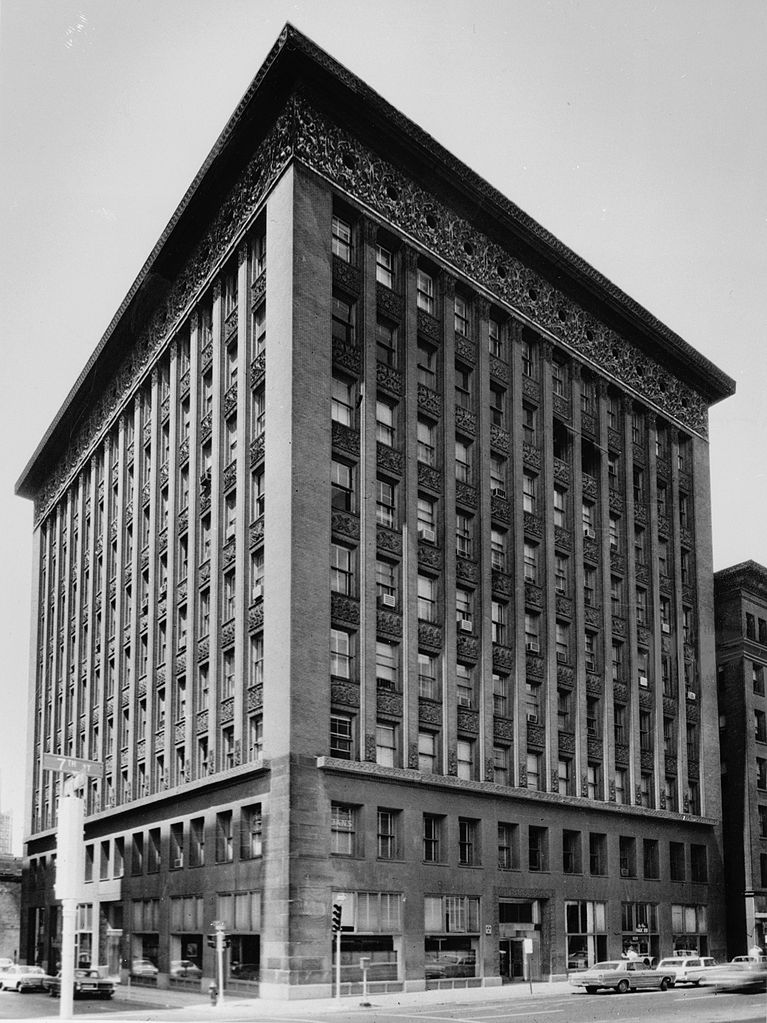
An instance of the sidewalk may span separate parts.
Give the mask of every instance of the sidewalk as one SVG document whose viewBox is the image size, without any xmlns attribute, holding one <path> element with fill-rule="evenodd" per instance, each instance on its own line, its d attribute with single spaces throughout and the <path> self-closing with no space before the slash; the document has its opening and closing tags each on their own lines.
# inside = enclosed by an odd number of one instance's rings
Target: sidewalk
<svg viewBox="0 0 767 1023">
<path fill-rule="evenodd" d="M 210 1000 L 197 992 L 161 991 L 150 988 L 131 988 L 128 999 L 119 990 L 115 997 L 119 1000 L 112 1013 L 93 1015 L 77 1013 L 77 1019 L 142 1020 L 159 1018 L 170 1023 L 183 1023 L 193 1011 L 195 1018 L 223 1021 L 255 1020 L 267 1018 L 309 1019 L 360 1010 L 363 999 L 359 993 L 340 999 L 320 999 L 270 1000 L 227 994 L 224 1005 L 211 1006 Z M 543 996 L 567 996 L 574 990 L 567 981 L 533 982 L 531 995 L 529 983 L 522 982 L 496 987 L 461 988 L 368 995 L 371 1013 L 374 1009 L 435 1006 L 489 1002 L 523 1002 Z M 141 1007 L 142 1003 L 147 1006 L 163 1003 L 167 1008 L 151 1010 Z M 59 1018 L 52 1015 L 49 1023 L 54 1023 Z"/>
</svg>

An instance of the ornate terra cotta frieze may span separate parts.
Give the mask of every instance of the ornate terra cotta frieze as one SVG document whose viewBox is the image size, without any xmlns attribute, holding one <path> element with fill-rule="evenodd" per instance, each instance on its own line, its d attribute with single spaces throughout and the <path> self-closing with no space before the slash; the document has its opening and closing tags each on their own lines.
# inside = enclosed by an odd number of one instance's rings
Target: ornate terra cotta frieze
<svg viewBox="0 0 767 1023">
<path fill-rule="evenodd" d="M 610 564 L 612 569 L 619 574 L 625 574 L 626 570 L 626 564 L 625 557 L 619 551 L 611 550 L 610 553 Z"/>
<path fill-rule="evenodd" d="M 598 606 L 590 605 L 586 605 L 584 608 L 584 620 L 586 624 L 593 628 L 601 628 L 603 621 L 602 611 Z"/>
<path fill-rule="evenodd" d="M 637 625 L 637 641 L 640 646 L 648 646 L 650 637 L 649 630 L 644 626 Z"/>
<path fill-rule="evenodd" d="M 402 375 L 395 370 L 381 362 L 377 362 L 376 367 L 376 381 L 379 388 L 393 396 L 398 397 L 403 393 L 403 380 Z"/>
<path fill-rule="evenodd" d="M 654 754 L 650 751 L 641 751 L 640 756 L 640 767 L 646 771 L 652 771 L 654 767 Z"/>
<path fill-rule="evenodd" d="M 571 478 L 570 465 L 562 459 L 554 458 L 553 467 L 554 481 L 563 485 L 569 486 Z"/>
<path fill-rule="evenodd" d="M 376 291 L 377 311 L 385 316 L 395 319 L 400 319 L 402 312 L 402 297 L 384 285 L 378 283 L 376 287 Z"/>
<path fill-rule="evenodd" d="M 553 407 L 555 415 L 564 420 L 569 420 L 571 417 L 571 404 L 569 399 L 561 395 L 555 394 L 553 396 Z"/>
<path fill-rule="evenodd" d="M 491 354 L 489 361 L 491 376 L 500 381 L 504 382 L 508 382 L 509 378 L 509 368 L 507 364 L 500 359 L 492 355 Z"/>
<path fill-rule="evenodd" d="M 402 633 L 402 619 L 401 615 L 391 612 L 378 610 L 376 618 L 377 632 L 394 637 L 401 637 Z"/>
<path fill-rule="evenodd" d="M 510 452 L 510 435 L 507 431 L 493 424 L 491 427 L 490 438 L 492 447 L 506 454 Z"/>
<path fill-rule="evenodd" d="M 560 730 L 558 733 L 558 748 L 561 752 L 568 753 L 575 753 L 575 741 L 574 734 L 570 732 L 564 732 Z"/>
<path fill-rule="evenodd" d="M 228 388 L 223 397 L 223 412 L 226 417 L 236 410 L 237 402 L 237 388 L 236 384 L 234 384 Z"/>
<path fill-rule="evenodd" d="M 582 482 L 583 496 L 596 499 L 597 495 L 597 482 L 595 478 L 583 472 L 582 477 Z"/>
<path fill-rule="evenodd" d="M 477 564 L 464 558 L 456 558 L 456 574 L 460 579 L 474 583 L 478 581 L 479 573 Z"/>
<path fill-rule="evenodd" d="M 231 620 L 223 624 L 221 628 L 221 645 L 223 649 L 234 644 L 236 632 L 236 624 L 234 620 Z"/>
<path fill-rule="evenodd" d="M 654 695 L 651 692 L 641 691 L 639 694 L 639 705 L 642 709 L 653 710 L 655 703 Z"/>
<path fill-rule="evenodd" d="M 208 710 L 202 710 L 197 713 L 196 724 L 196 730 L 198 734 L 207 732 L 208 728 Z"/>
<path fill-rule="evenodd" d="M 561 594 L 556 594 L 556 614 L 566 617 L 571 618 L 573 613 L 573 601 Z"/>
<path fill-rule="evenodd" d="M 359 520 L 356 516 L 346 513 L 334 511 L 332 515 L 332 532 L 341 535 L 358 540 L 360 533 L 360 529 Z"/>
<path fill-rule="evenodd" d="M 628 687 L 622 683 L 615 682 L 613 685 L 613 693 L 615 702 L 626 704 L 628 702 L 629 696 Z"/>
<path fill-rule="evenodd" d="M 676 775 L 678 770 L 678 764 L 676 756 L 669 754 L 665 754 L 664 759 L 664 767 L 666 775 Z"/>
<path fill-rule="evenodd" d="M 439 320 L 425 311 L 419 308 L 417 327 L 419 333 L 433 341 L 437 342 L 441 342 L 442 332 L 441 324 Z"/>
<path fill-rule="evenodd" d="M 259 385 L 265 376 L 266 360 L 266 352 L 262 350 L 251 362 L 250 370 L 251 374 L 251 387 L 255 387 Z"/>
<path fill-rule="evenodd" d="M 476 434 L 476 414 L 460 405 L 457 405 L 455 409 L 455 418 L 456 430 L 472 435 Z"/>
<path fill-rule="evenodd" d="M 361 283 L 361 274 L 358 268 L 354 265 L 346 260 L 334 255 L 333 258 L 333 279 L 334 285 L 338 285 L 354 296 L 358 295 Z"/>
<path fill-rule="evenodd" d="M 584 558 L 593 562 L 597 562 L 599 555 L 599 547 L 598 542 L 594 539 L 584 537 L 583 544 L 583 548 Z"/>
<path fill-rule="evenodd" d="M 425 487 L 437 493 L 441 493 L 442 487 L 442 478 L 439 471 L 423 463 L 418 462 L 418 486 Z"/>
<path fill-rule="evenodd" d="M 457 656 L 462 660 L 475 663 L 479 656 L 479 643 L 475 638 L 459 635 L 456 641 Z"/>
<path fill-rule="evenodd" d="M 253 467 L 263 460 L 265 456 L 265 433 L 253 440 L 250 446 L 250 466 Z"/>
<path fill-rule="evenodd" d="M 419 622 L 418 627 L 418 641 L 421 646 L 433 652 L 439 652 L 442 648 L 442 631 L 440 627 L 433 624 L 423 622 Z"/>
<path fill-rule="evenodd" d="M 493 516 L 503 522 L 510 524 L 512 518 L 511 505 L 509 501 L 503 498 L 493 495 L 491 498 L 491 511 Z"/>
<path fill-rule="evenodd" d="M 223 723 L 233 720 L 234 714 L 234 697 L 229 697 L 221 702 L 220 709 L 220 722 Z"/>
<path fill-rule="evenodd" d="M 528 677 L 533 677 L 542 678 L 544 666 L 543 658 L 528 651 L 526 654 L 526 673 Z"/>
<path fill-rule="evenodd" d="M 636 564 L 635 571 L 636 577 L 636 581 L 638 584 L 649 585 L 649 574 L 647 566 L 645 565 Z"/>
<path fill-rule="evenodd" d="M 456 483 L 456 500 L 463 505 L 473 508 L 477 506 L 478 497 L 476 488 L 458 480 Z"/>
<path fill-rule="evenodd" d="M 379 526 L 376 532 L 376 540 L 378 548 L 400 556 L 402 552 L 402 539 L 401 534 L 392 530 Z"/>
<path fill-rule="evenodd" d="M 538 749 L 543 749 L 545 742 L 545 730 L 543 726 L 527 721 L 527 743 L 528 747 L 534 747 Z"/>
<path fill-rule="evenodd" d="M 514 736 L 513 719 L 495 717 L 493 723 L 493 732 L 494 738 L 507 741 L 512 743 Z"/>
<path fill-rule="evenodd" d="M 457 728 L 459 732 L 466 733 L 478 733 L 479 729 L 479 717 L 477 712 L 468 710 L 464 708 L 459 708 L 457 716 Z"/>
<path fill-rule="evenodd" d="M 356 683 L 345 681 L 333 680 L 331 684 L 331 701 L 333 704 L 342 705 L 353 707 L 358 707 L 360 703 L 359 687 Z"/>
<path fill-rule="evenodd" d="M 359 453 L 359 436 L 358 432 L 340 423 L 334 421 L 332 424 L 332 446 L 336 449 L 357 456 Z"/>
<path fill-rule="evenodd" d="M 629 747 L 624 744 L 620 744 L 616 743 L 614 755 L 616 763 L 623 765 L 627 765 L 629 761 Z"/>
<path fill-rule="evenodd" d="M 533 445 L 523 440 L 523 459 L 525 465 L 536 469 L 540 469 L 542 460 L 540 451 Z"/>
<path fill-rule="evenodd" d="M 263 271 L 253 283 L 251 287 L 252 301 L 253 306 L 256 307 L 265 296 L 266 288 L 266 271 Z"/>
<path fill-rule="evenodd" d="M 419 721 L 422 723 L 440 726 L 442 723 L 442 708 L 440 704 L 419 698 Z"/>
<path fill-rule="evenodd" d="M 610 490 L 609 495 L 609 510 L 615 513 L 622 514 L 625 506 L 624 500 L 621 494 L 614 490 Z"/>
<path fill-rule="evenodd" d="M 392 693 L 378 690 L 376 705 L 378 713 L 385 714 L 394 717 L 402 717 L 403 705 L 402 695 L 397 693 Z"/>
<path fill-rule="evenodd" d="M 248 627 L 250 633 L 263 627 L 264 619 L 264 606 L 262 602 L 250 607 L 248 613 Z"/>
<path fill-rule="evenodd" d="M 677 703 L 675 698 L 664 695 L 663 700 L 662 698 L 663 712 L 664 716 L 675 717 L 677 710 Z"/>
<path fill-rule="evenodd" d="M 263 685 L 256 685 L 248 688 L 247 693 L 247 711 L 249 712 L 261 709 L 263 705 Z"/>
<path fill-rule="evenodd" d="M 589 696 L 600 697 L 603 695 L 603 683 L 601 675 L 587 672 L 586 677 L 586 691 Z"/>
<path fill-rule="evenodd" d="M 440 394 L 423 384 L 419 382 L 417 386 L 417 400 L 419 409 L 420 409 L 432 415 L 436 418 L 440 417 L 442 413 L 442 398 Z"/>
<path fill-rule="evenodd" d="M 403 472 L 403 457 L 402 453 L 384 444 L 377 443 L 377 467 L 385 472 L 391 473 L 401 476 Z"/>
<path fill-rule="evenodd" d="M 540 609 L 543 605 L 543 592 L 541 587 L 531 582 L 525 582 L 525 605 L 531 607 Z"/>
<path fill-rule="evenodd" d="M 582 432 L 593 437 L 596 435 L 597 425 L 597 421 L 595 415 L 588 412 L 582 411 L 581 418 L 581 428 Z"/>
<path fill-rule="evenodd" d="M 574 674 L 573 669 L 564 665 L 557 665 L 557 684 L 572 687 L 574 684 Z"/>
<path fill-rule="evenodd" d="M 527 535 L 542 538 L 543 534 L 543 523 L 541 518 L 530 512 L 523 512 L 524 526 L 524 530 Z"/>
<path fill-rule="evenodd" d="M 493 592 L 502 595 L 510 595 L 513 591 L 513 580 L 512 576 L 497 569 L 492 569 L 491 578 L 491 584 Z"/>
<path fill-rule="evenodd" d="M 493 643 L 492 648 L 492 662 L 494 667 L 512 669 L 514 666 L 514 652 L 510 647 L 500 644 Z"/>
<path fill-rule="evenodd" d="M 362 355 L 360 349 L 354 345 L 349 344 L 335 337 L 332 343 L 332 354 L 333 362 L 338 366 L 353 375 L 358 377 L 361 373 L 362 359 Z"/>
<path fill-rule="evenodd" d="M 360 613 L 358 601 L 339 593 L 331 593 L 331 619 L 353 625 L 358 625 Z"/>
<path fill-rule="evenodd" d="M 666 575 L 659 575 L 659 589 L 662 594 L 669 596 L 673 594 L 673 587 L 672 580 Z"/>
<path fill-rule="evenodd" d="M 659 514 L 657 519 L 658 533 L 662 536 L 668 538 L 670 531 L 670 522 L 668 516 L 662 515 Z"/>
<path fill-rule="evenodd" d="M 626 634 L 626 623 L 624 618 L 614 615 L 611 617 L 613 636 L 619 638 L 625 638 Z"/>
<path fill-rule="evenodd" d="M 573 549 L 573 539 L 571 531 L 563 527 L 555 526 L 554 534 L 555 542 L 555 546 L 561 550 L 570 551 Z"/>
<path fill-rule="evenodd" d="M 476 346 L 474 341 L 460 334 L 456 334 L 455 339 L 455 355 L 464 361 L 473 366 L 476 362 Z"/>
<path fill-rule="evenodd" d="M 419 543 L 417 549 L 418 563 L 427 567 L 437 569 L 441 566 L 442 560 L 442 553 L 440 549 L 431 545 Z"/>
<path fill-rule="evenodd" d="M 698 702 L 692 702 L 688 700 L 686 704 L 686 719 L 690 722 L 698 722 L 700 717 L 700 710 Z"/>
</svg>

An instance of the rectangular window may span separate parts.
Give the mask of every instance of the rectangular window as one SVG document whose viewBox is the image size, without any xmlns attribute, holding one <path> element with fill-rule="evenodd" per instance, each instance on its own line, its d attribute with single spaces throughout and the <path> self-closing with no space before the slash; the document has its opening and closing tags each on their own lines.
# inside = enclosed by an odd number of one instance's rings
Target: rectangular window
<svg viewBox="0 0 767 1023">
<path fill-rule="evenodd" d="M 233 858 L 233 832 L 232 811 L 224 811 L 216 814 L 216 862 L 232 862 Z"/>
<path fill-rule="evenodd" d="M 459 864 L 465 866 L 479 865 L 480 861 L 478 845 L 478 821 L 464 818 L 459 818 Z"/>
<path fill-rule="evenodd" d="M 350 805 L 334 802 L 331 805 L 331 855 L 352 856 L 356 854 L 356 808 Z"/>
<path fill-rule="evenodd" d="M 470 337 L 469 306 L 465 298 L 457 294 L 454 299 L 454 328 L 456 333 L 465 337 Z"/>
<path fill-rule="evenodd" d="M 473 406 L 472 395 L 471 391 L 472 385 L 472 374 L 470 369 L 460 364 L 456 364 L 455 369 L 455 397 L 456 405 L 467 410 L 472 410 Z"/>
<path fill-rule="evenodd" d="M 560 488 L 555 486 L 554 489 L 554 524 L 556 527 L 567 528 L 566 511 L 566 492 Z"/>
<path fill-rule="evenodd" d="M 341 462 L 331 461 L 331 499 L 332 507 L 337 510 L 349 512 L 354 511 L 353 483 L 351 467 Z"/>
<path fill-rule="evenodd" d="M 524 543 L 523 555 L 524 561 L 524 576 L 526 582 L 537 583 L 538 579 L 538 544 L 526 540 Z"/>
<path fill-rule="evenodd" d="M 430 814 L 423 814 L 423 861 L 429 863 L 437 863 L 441 862 L 441 836 L 444 818 Z"/>
<path fill-rule="evenodd" d="M 395 523 L 395 488 L 394 484 L 386 480 L 377 479 L 376 484 L 377 489 L 376 508 L 376 522 L 380 525 L 389 528 L 393 528 Z"/>
<path fill-rule="evenodd" d="M 422 310 L 430 314 L 434 314 L 434 282 L 432 277 L 422 270 L 418 268 L 417 273 L 417 307 Z"/>
<path fill-rule="evenodd" d="M 383 318 L 379 317 L 376 324 L 376 349 L 378 362 L 393 368 L 397 363 L 397 326 L 392 322 Z"/>
<path fill-rule="evenodd" d="M 457 702 L 459 707 L 473 708 L 474 704 L 474 689 L 472 671 L 470 667 L 459 662 L 456 665 L 456 682 Z"/>
<path fill-rule="evenodd" d="M 576 874 L 582 872 L 581 854 L 581 832 L 563 829 L 563 872 L 569 874 Z"/>
<path fill-rule="evenodd" d="M 343 630 L 330 629 L 330 672 L 333 677 L 349 679 L 353 676 L 351 672 L 352 666 L 351 635 Z"/>
<path fill-rule="evenodd" d="M 684 881 L 686 878 L 685 861 L 685 847 L 683 843 L 675 842 L 669 842 L 670 871 L 670 876 L 672 881 Z"/>
<path fill-rule="evenodd" d="M 537 476 L 526 472 L 523 475 L 523 509 L 525 513 L 535 514 L 537 509 L 536 495 L 537 487 Z"/>
<path fill-rule="evenodd" d="M 456 513 L 456 552 L 458 557 L 469 558 L 473 557 L 473 545 L 472 541 L 473 527 L 473 517 L 460 512 Z"/>
<path fill-rule="evenodd" d="M 500 359 L 504 359 L 504 349 L 501 325 L 498 321 L 491 317 L 488 323 L 488 343 L 490 355 Z"/>
<path fill-rule="evenodd" d="M 388 288 L 393 288 L 394 280 L 394 260 L 392 252 L 379 244 L 376 247 L 376 281 Z"/>
<path fill-rule="evenodd" d="M 636 839 L 632 836 L 619 836 L 620 877 L 637 877 L 636 864 Z"/>
<path fill-rule="evenodd" d="M 472 446 L 470 442 L 462 438 L 458 437 L 455 442 L 455 469 L 456 479 L 460 482 L 471 484 L 472 480 L 471 455 Z"/>
<path fill-rule="evenodd" d="M 657 879 L 660 877 L 659 864 L 659 843 L 657 839 L 643 839 L 643 870 L 645 879 Z"/>
<path fill-rule="evenodd" d="M 352 566 L 353 562 L 353 552 L 348 548 L 339 544 L 331 543 L 331 588 L 332 592 L 348 595 L 352 595 L 354 591 Z"/>
<path fill-rule="evenodd" d="M 428 622 L 437 622 L 437 581 L 427 576 L 419 575 L 417 581 L 417 613 L 420 620 Z"/>
<path fill-rule="evenodd" d="M 437 681 L 437 661 L 436 656 L 419 651 L 418 658 L 419 697 L 429 699 L 436 699 L 438 696 Z"/>
<path fill-rule="evenodd" d="M 474 740 L 460 739 L 457 742 L 457 776 L 470 781 L 474 776 Z"/>
<path fill-rule="evenodd" d="M 389 402 L 379 399 L 376 403 L 376 430 L 377 442 L 389 447 L 394 446 L 395 436 L 395 409 Z"/>
<path fill-rule="evenodd" d="M 499 822 L 497 831 L 498 837 L 498 865 L 500 869 L 519 869 L 519 825 Z"/>
<path fill-rule="evenodd" d="M 331 383 L 331 420 L 347 427 L 353 427 L 355 418 L 356 392 L 356 386 L 353 380 L 334 374 Z"/>
<path fill-rule="evenodd" d="M 530 826 L 528 830 L 528 869 L 532 872 L 540 872 L 548 870 L 548 828 L 542 827 Z"/>
<path fill-rule="evenodd" d="M 509 785 L 509 748 L 506 746 L 493 746 L 493 767 L 494 773 L 493 777 L 496 785 Z"/>
<path fill-rule="evenodd" d="M 332 340 L 346 346 L 355 346 L 355 306 L 353 302 L 334 294 L 332 300 Z"/>
<path fill-rule="evenodd" d="M 506 389 L 492 380 L 490 383 L 490 415 L 492 425 L 501 429 L 506 429 Z"/>
<path fill-rule="evenodd" d="M 605 876 L 607 873 L 607 835 L 602 833 L 590 833 L 589 838 L 589 871 L 592 876 Z"/>
<path fill-rule="evenodd" d="M 428 774 L 437 773 L 437 735 L 432 732 L 419 731 L 418 738 L 418 769 L 421 773 Z"/>
<path fill-rule="evenodd" d="M 437 349 L 433 346 L 419 338 L 417 344 L 417 375 L 418 383 L 427 387 L 433 390 L 437 389 Z"/>
<path fill-rule="evenodd" d="M 417 423 L 417 456 L 419 461 L 427 465 L 434 466 L 436 454 L 435 447 L 435 441 L 436 427 L 430 422 L 419 417 Z"/>
<path fill-rule="evenodd" d="M 376 763 L 385 767 L 393 767 L 397 766 L 396 747 L 396 726 L 392 723 L 385 723 L 379 722 L 376 726 Z"/>
<path fill-rule="evenodd" d="M 398 832 L 399 811 L 377 808 L 377 855 L 379 859 L 399 859 Z"/>
<path fill-rule="evenodd" d="M 381 559 L 377 559 L 375 568 L 376 590 L 377 601 L 380 607 L 389 608 L 396 608 L 397 580 L 397 567 L 394 563 Z"/>
<path fill-rule="evenodd" d="M 350 224 L 346 221 L 339 217 L 334 215 L 332 219 L 332 231 L 331 246 L 333 254 L 346 262 L 351 262 L 352 256 L 352 229 Z"/>
<path fill-rule="evenodd" d="M 332 712 L 330 722 L 330 755 L 342 759 L 351 760 L 353 751 L 353 722 L 350 715 Z"/>
<path fill-rule="evenodd" d="M 242 807 L 240 825 L 240 859 L 251 859 L 260 857 L 262 853 L 263 821 L 261 803 Z"/>
<path fill-rule="evenodd" d="M 493 527 L 491 531 L 491 565 L 494 570 L 506 572 L 506 532 Z"/>
</svg>

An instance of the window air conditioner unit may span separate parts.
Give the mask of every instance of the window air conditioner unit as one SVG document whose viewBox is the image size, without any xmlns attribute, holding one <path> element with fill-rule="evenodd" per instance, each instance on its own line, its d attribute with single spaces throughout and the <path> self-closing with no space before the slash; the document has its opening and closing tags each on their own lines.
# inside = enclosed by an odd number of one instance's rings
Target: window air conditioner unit
<svg viewBox="0 0 767 1023">
<path fill-rule="evenodd" d="M 695 701 L 697 698 L 697 694 L 693 691 L 688 689 L 687 694 L 687 699 L 691 701 Z"/>
<path fill-rule="evenodd" d="M 173 863 L 173 867 L 177 869 L 183 867 L 183 860 L 182 856 L 177 858 L 174 858 Z"/>
<path fill-rule="evenodd" d="M 664 622 L 663 624 L 662 622 L 662 632 L 666 634 L 670 634 L 670 624 Z"/>
<path fill-rule="evenodd" d="M 491 495 L 497 497 L 505 499 L 506 495 L 505 489 L 499 487 L 491 488 Z"/>
<path fill-rule="evenodd" d="M 568 657 L 567 653 L 560 651 L 558 651 L 556 655 L 557 661 L 559 663 L 567 663 Z"/>
<path fill-rule="evenodd" d="M 253 586 L 253 591 L 252 595 L 254 600 L 258 599 L 263 597 L 263 583 L 259 582 Z"/>
<path fill-rule="evenodd" d="M 473 632 L 473 627 L 471 622 L 465 619 L 461 619 L 459 623 L 460 630 L 464 632 Z"/>
<path fill-rule="evenodd" d="M 380 600 L 381 606 L 386 607 L 392 608 L 396 607 L 396 597 L 392 594 L 382 594 Z"/>
<path fill-rule="evenodd" d="M 630 873 L 629 868 L 625 867 L 621 867 L 620 869 L 620 873 L 622 877 L 629 877 Z"/>
<path fill-rule="evenodd" d="M 640 675 L 638 680 L 640 686 L 645 687 L 645 688 L 649 686 L 649 682 L 647 676 Z"/>
<path fill-rule="evenodd" d="M 435 543 L 435 530 L 428 528 L 422 528 L 418 530 L 418 539 L 431 543 Z"/>
<path fill-rule="evenodd" d="M 537 724 L 538 722 L 538 715 L 534 713 L 528 712 L 526 716 L 528 723 Z"/>
<path fill-rule="evenodd" d="M 537 641 L 526 641 L 526 650 L 530 652 L 539 652 L 540 646 Z"/>
<path fill-rule="evenodd" d="M 585 538 L 595 539 L 596 535 L 595 531 L 592 527 L 588 526 L 584 526 L 583 532 Z"/>
</svg>

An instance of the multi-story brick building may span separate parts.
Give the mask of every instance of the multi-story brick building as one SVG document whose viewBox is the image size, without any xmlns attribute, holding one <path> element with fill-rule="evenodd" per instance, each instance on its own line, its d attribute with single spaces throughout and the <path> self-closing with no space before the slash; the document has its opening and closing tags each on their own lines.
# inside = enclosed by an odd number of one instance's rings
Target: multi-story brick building
<svg viewBox="0 0 767 1023">
<path fill-rule="evenodd" d="M 767 946 L 767 701 L 765 697 L 765 675 L 767 671 L 767 567 L 748 561 L 715 573 L 716 647 L 722 782 L 724 853 L 728 951 L 732 955 L 746 953 L 753 945 Z"/>
<path fill-rule="evenodd" d="M 86 884 L 76 940 L 82 957 L 112 964 L 148 958 L 171 984 L 176 960 L 192 959 L 208 979 L 214 966 L 204 938 L 215 918 L 233 934 L 231 983 L 259 981 L 269 995 L 330 994 L 332 978 L 331 906 L 342 904 L 344 979 L 351 981 L 361 953 L 371 958 L 371 979 L 393 985 L 494 982 L 520 974 L 524 938 L 532 939 L 534 977 L 551 977 L 635 943 L 654 956 L 683 945 L 720 954 L 724 945 L 707 424 L 707 407 L 734 391 L 730 379 L 300 34 L 287 27 L 231 119 L 19 482 L 19 493 L 35 500 L 36 586 L 24 954 L 50 961 L 57 953 L 58 917 L 50 886 L 58 782 L 39 768 L 43 750 L 63 751 L 104 761 L 105 779 L 88 791 Z"/>
</svg>

